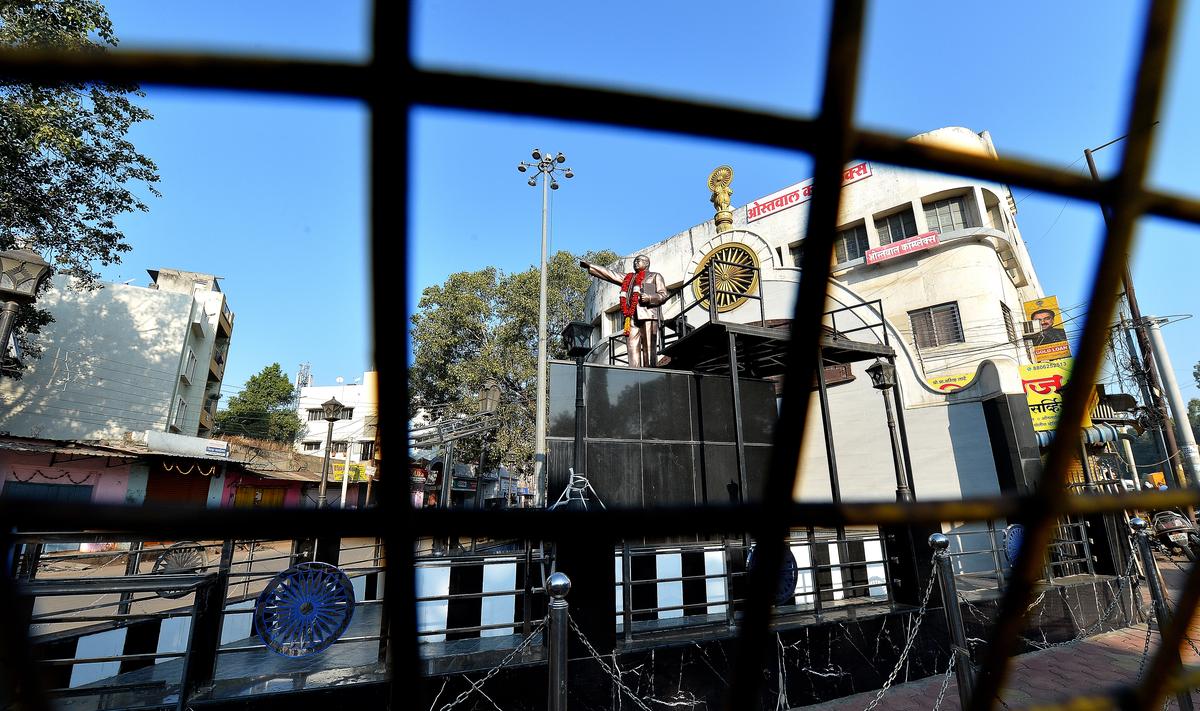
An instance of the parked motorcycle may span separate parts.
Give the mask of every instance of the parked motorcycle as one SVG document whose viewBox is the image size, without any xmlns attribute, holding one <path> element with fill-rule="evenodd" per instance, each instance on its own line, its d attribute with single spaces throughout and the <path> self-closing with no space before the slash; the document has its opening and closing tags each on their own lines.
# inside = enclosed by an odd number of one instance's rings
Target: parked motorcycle
<svg viewBox="0 0 1200 711">
<path fill-rule="evenodd" d="M 1153 541 L 1160 549 L 1169 554 L 1180 553 L 1190 561 L 1195 561 L 1200 553 L 1200 533 L 1186 517 L 1176 509 L 1152 510 L 1149 515 L 1154 536 Z M 1147 481 L 1146 488 L 1156 488 Z M 1164 491 L 1167 487 L 1156 487 Z"/>
</svg>

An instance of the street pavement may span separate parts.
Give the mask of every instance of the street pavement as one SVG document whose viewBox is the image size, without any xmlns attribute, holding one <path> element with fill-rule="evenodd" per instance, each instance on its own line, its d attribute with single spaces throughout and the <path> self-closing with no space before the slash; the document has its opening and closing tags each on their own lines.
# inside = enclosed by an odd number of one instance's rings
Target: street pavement
<svg viewBox="0 0 1200 711">
<path fill-rule="evenodd" d="M 1092 695 L 1135 681 L 1141 665 L 1148 627 L 1142 624 L 1128 628 L 1096 635 L 1072 644 L 1020 655 L 1010 662 L 1008 680 L 1001 697 L 1005 705 L 1015 710 L 1036 705 L 1066 701 L 1080 695 Z M 945 675 L 939 674 L 919 681 L 894 685 L 876 707 L 882 711 L 928 711 L 935 708 Z M 816 705 L 801 707 L 807 711 L 864 711 L 879 692 L 870 691 Z M 1185 573 L 1168 559 L 1160 558 L 1158 563 L 1170 595 L 1174 597 L 1182 587 Z M 941 711 L 958 711 L 960 707 L 955 679 L 951 678 L 940 707 Z M 1185 643 L 1182 659 L 1185 665 L 1200 665 L 1200 654 Z M 1189 636 L 1200 649 L 1200 624 L 1194 616 L 1189 627 Z M 1150 656 L 1157 651 L 1159 639 L 1157 626 L 1152 626 Z M 1200 709 L 1200 691 L 1192 691 L 1193 704 Z M 1144 603 L 1149 604 L 1148 586 L 1142 585 Z M 1166 708 L 1178 708 L 1173 697 Z"/>
</svg>

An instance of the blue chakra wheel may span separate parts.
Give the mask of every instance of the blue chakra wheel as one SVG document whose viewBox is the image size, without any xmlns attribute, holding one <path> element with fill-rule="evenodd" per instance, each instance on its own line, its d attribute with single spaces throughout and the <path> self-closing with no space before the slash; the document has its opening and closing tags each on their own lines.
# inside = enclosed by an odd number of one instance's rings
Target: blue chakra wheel
<svg viewBox="0 0 1200 711">
<path fill-rule="evenodd" d="M 780 566 L 777 586 L 774 598 L 774 604 L 778 606 L 792 603 L 794 598 L 799 574 L 798 566 L 790 547 L 785 547 L 783 551 L 783 559 Z M 752 546 L 747 557 L 747 569 L 754 569 L 756 562 L 755 558 L 756 546 Z"/>
<path fill-rule="evenodd" d="M 329 647 L 344 633 L 351 621 L 355 605 L 354 595 L 349 578 L 336 566 L 319 562 L 303 562 L 278 574 L 258 596 L 254 614 L 256 633 L 268 648 L 281 656 L 298 657 L 318 653 Z"/>
<path fill-rule="evenodd" d="M 1023 524 L 1010 524 L 1004 529 L 1005 547 L 1005 554 L 1010 564 L 1015 563 L 1019 551 L 1022 545 L 1023 539 Z"/>
</svg>

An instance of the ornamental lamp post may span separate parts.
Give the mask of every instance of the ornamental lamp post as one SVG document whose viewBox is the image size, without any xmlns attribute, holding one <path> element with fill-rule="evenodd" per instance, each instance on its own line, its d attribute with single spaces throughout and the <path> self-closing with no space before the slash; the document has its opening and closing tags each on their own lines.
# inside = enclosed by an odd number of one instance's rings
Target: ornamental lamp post
<svg viewBox="0 0 1200 711">
<path fill-rule="evenodd" d="M 50 275 L 50 265 L 38 253 L 28 249 L 0 250 L 0 298 L 4 299 L 0 311 L 0 362 L 7 349 L 20 305 L 33 303 L 36 299 L 37 292 L 44 280 Z"/>
<path fill-rule="evenodd" d="M 567 159 L 563 153 L 542 152 L 535 147 L 530 154 L 536 163 L 520 162 L 517 167 L 518 172 L 525 173 L 532 168 L 537 173 L 529 178 L 528 183 L 531 187 L 536 186 L 540 175 L 542 184 L 542 208 L 539 309 L 536 389 L 534 480 L 540 497 L 545 490 L 546 388 L 547 352 L 547 252 L 548 190 L 558 190 L 559 185 L 556 179 L 556 173 L 561 170 L 566 179 L 575 177 L 570 167 L 560 167 Z"/>
<path fill-rule="evenodd" d="M 572 321 L 562 331 L 563 344 L 569 355 L 575 358 L 577 367 L 576 380 L 576 407 L 574 449 L 574 473 L 576 477 L 585 476 L 584 438 L 584 429 L 586 413 L 584 394 L 586 374 L 585 375 L 584 359 L 591 350 L 591 334 L 594 326 L 586 322 Z"/>
<path fill-rule="evenodd" d="M 323 465 L 318 498 L 318 508 L 325 508 L 327 503 L 326 494 L 331 457 L 332 442 L 334 423 L 341 418 L 343 406 L 336 398 L 332 398 L 322 404 L 323 418 L 328 422 L 328 426 Z"/>
<path fill-rule="evenodd" d="M 896 369 L 893 363 L 877 358 L 875 362 L 865 370 L 872 380 L 872 386 L 881 392 L 884 403 L 891 445 L 897 487 L 896 496 L 898 501 L 912 501 L 913 497 L 905 476 L 902 460 L 901 450 L 889 391 L 894 391 L 896 383 Z"/>
<path fill-rule="evenodd" d="M 493 379 L 489 379 L 484 384 L 479 396 L 479 413 L 484 414 L 495 413 L 498 409 L 501 396 L 501 390 L 499 384 Z"/>
<path fill-rule="evenodd" d="M 498 383 L 493 379 L 488 379 L 484 384 L 478 396 L 480 414 L 494 414 L 498 410 L 501 397 L 501 389 Z M 483 482 L 490 431 L 485 429 L 482 438 L 480 454 L 476 472 L 476 485 L 475 506 L 476 510 L 481 510 L 483 503 Z M 478 538 L 472 537 L 472 552 L 476 547 Z"/>
</svg>

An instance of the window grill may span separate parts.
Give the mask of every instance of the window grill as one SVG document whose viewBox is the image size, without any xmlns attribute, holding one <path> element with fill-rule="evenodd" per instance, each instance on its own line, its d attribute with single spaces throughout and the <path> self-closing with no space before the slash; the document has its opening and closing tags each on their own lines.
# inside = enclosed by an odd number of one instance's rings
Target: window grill
<svg viewBox="0 0 1200 711">
<path fill-rule="evenodd" d="M 835 255 L 837 263 L 841 264 L 863 258 L 869 247 L 868 239 L 865 226 L 861 224 L 850 228 L 839 231 L 835 241 Z M 798 246 L 793 254 L 796 266 L 802 265 L 803 246 Z"/>
<path fill-rule="evenodd" d="M 882 217 L 876 218 L 875 223 L 876 230 L 879 236 L 879 245 L 885 245 L 917 235 L 917 230 L 912 208 L 908 207 L 898 212 Z"/>
<path fill-rule="evenodd" d="M 410 510 L 405 493 L 384 488 L 378 510 L 203 510 L 186 517 L 153 508 L 34 502 L 0 502 L 0 520 L 6 521 L 5 550 L 14 544 L 9 528 L 120 530 L 178 537 L 384 536 L 389 553 L 388 636 L 393 640 L 391 702 L 398 709 L 419 685 L 411 536 L 481 535 L 570 540 L 735 531 L 753 534 L 762 564 L 751 570 L 727 708 L 741 708 L 758 696 L 768 637 L 774 578 L 789 527 L 932 523 L 953 520 L 1017 517 L 1027 522 L 1026 545 L 1032 550 L 1045 550 L 1062 515 L 1200 504 L 1197 490 L 1147 494 L 1069 496 L 1064 484 L 1087 407 L 1087 388 L 1069 391 L 1036 493 L 1022 496 L 899 504 L 806 504 L 793 502 L 802 439 L 791 434 L 804 431 L 836 228 L 843 167 L 853 158 L 974 177 L 1098 203 L 1111 209 L 1073 370 L 1075 380 L 1096 381 L 1118 295 L 1115 288 L 1130 254 L 1134 224 L 1145 214 L 1200 224 L 1200 201 L 1150 189 L 1145 182 L 1154 122 L 1162 97 L 1178 10 L 1176 0 L 1157 0 L 1148 6 L 1125 126 L 1128 138 L 1115 176 L 1095 182 L 1064 169 L 1024 160 L 973 156 L 859 128 L 852 122 L 866 6 L 862 0 L 833 2 L 821 105 L 816 117 L 799 117 L 578 86 L 416 69 L 409 59 L 410 7 L 399 3 L 376 3 L 373 21 L 373 56 L 368 64 L 157 53 L 82 55 L 7 51 L 0 53 L 0 69 L 9 81 L 52 82 L 81 81 L 132 82 L 358 99 L 369 106 L 371 150 L 372 301 L 395 304 L 394 274 L 406 272 L 406 203 L 391 198 L 408 192 L 408 176 L 392 167 L 408 164 L 409 110 L 416 105 L 539 116 L 716 138 L 813 154 L 815 195 L 812 202 L 775 443 L 761 504 L 646 511 L 616 510 L 569 513 L 539 511 Z M 1005 678 L 1043 560 L 1032 555 L 1018 558 L 984 652 L 969 709 L 991 709 Z M 1177 601 L 1176 623 L 1163 625 L 1161 642 L 1138 683 L 1094 702 L 1116 701 L 1126 708 L 1156 708 L 1169 690 L 1200 681 L 1194 674 L 1174 679 L 1184 631 L 1200 600 L 1200 567 L 1193 565 Z M 0 627 L 4 696 L 20 693 L 33 709 L 47 706 L 28 647 L 27 629 L 18 616 Z M 399 439 L 407 395 L 403 347 L 380 354 L 380 418 L 392 418 Z M 0 575 L 0 609 L 20 610 L 13 579 Z M 391 309 L 374 309 L 375 333 L 393 333 Z"/>
<path fill-rule="evenodd" d="M 908 312 L 917 348 L 930 348 L 965 342 L 957 303 L 953 302 Z"/>
<path fill-rule="evenodd" d="M 956 197 L 937 201 L 924 206 L 925 217 L 929 229 L 943 233 L 973 226 L 970 213 L 963 197 Z"/>
</svg>

